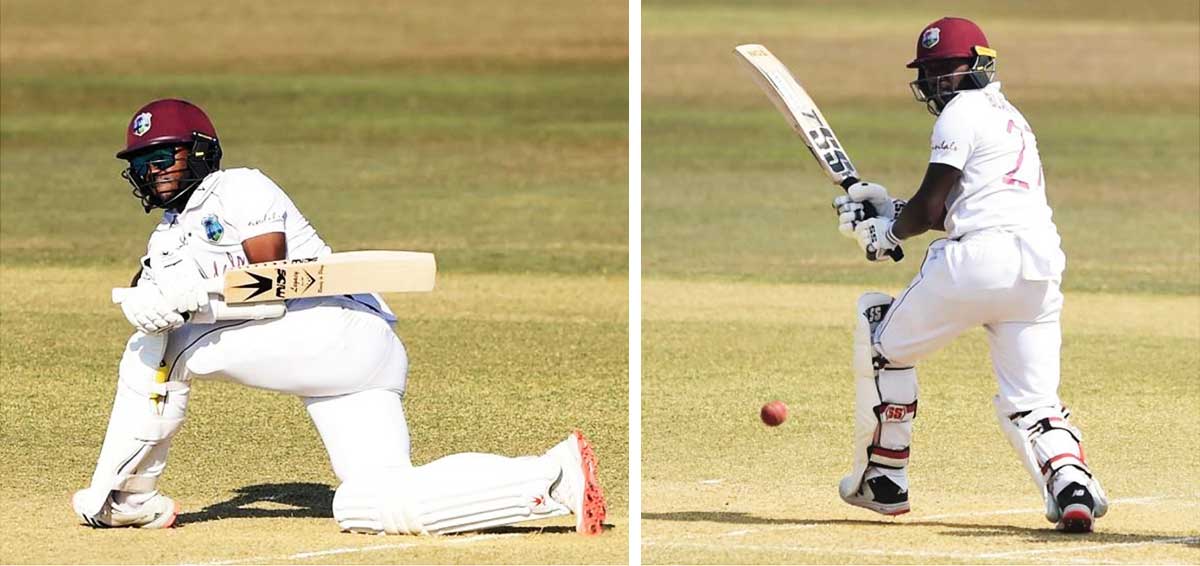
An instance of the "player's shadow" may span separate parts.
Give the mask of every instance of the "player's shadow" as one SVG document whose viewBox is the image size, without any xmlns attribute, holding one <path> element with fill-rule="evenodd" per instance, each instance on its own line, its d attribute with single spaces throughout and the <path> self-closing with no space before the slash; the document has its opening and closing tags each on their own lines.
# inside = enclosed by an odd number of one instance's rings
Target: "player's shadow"
<svg viewBox="0 0 1200 566">
<path fill-rule="evenodd" d="M 1078 539 L 1080 535 L 1057 532 L 1048 522 L 1046 528 L 1035 528 L 1007 525 L 995 525 L 897 519 L 891 520 L 816 519 L 812 520 L 761 517 L 741 512 L 684 511 L 665 513 L 642 513 L 643 520 L 654 520 L 688 522 L 711 522 L 743 525 L 800 526 L 885 526 L 889 528 L 938 527 L 945 529 L 939 534 L 962 537 L 1021 537 L 1030 542 L 1058 542 L 1071 539 Z M 1098 532 L 1085 535 L 1089 542 L 1108 543 L 1161 543 L 1165 536 L 1113 532 L 1102 529 Z M 1182 540 L 1176 544 L 1199 549 L 1200 544 L 1193 540 Z"/>
<path fill-rule="evenodd" d="M 233 518 L 332 518 L 332 503 L 334 492 L 328 485 L 312 483 L 279 483 L 246 486 L 235 490 L 235 496 L 225 501 L 210 505 L 198 511 L 179 514 L 177 520 L 178 525 Z"/>
</svg>

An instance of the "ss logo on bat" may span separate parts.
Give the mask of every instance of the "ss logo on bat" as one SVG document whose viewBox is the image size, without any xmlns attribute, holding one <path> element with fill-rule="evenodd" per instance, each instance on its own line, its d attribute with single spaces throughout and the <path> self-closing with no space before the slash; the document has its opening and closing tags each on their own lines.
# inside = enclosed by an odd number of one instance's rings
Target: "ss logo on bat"
<svg viewBox="0 0 1200 566">
<path fill-rule="evenodd" d="M 835 173 L 842 173 L 853 169 L 851 162 L 841 149 L 840 145 L 829 129 L 822 127 L 808 132 L 816 147 L 822 151 L 821 158 L 829 165 L 831 170 Z"/>
</svg>

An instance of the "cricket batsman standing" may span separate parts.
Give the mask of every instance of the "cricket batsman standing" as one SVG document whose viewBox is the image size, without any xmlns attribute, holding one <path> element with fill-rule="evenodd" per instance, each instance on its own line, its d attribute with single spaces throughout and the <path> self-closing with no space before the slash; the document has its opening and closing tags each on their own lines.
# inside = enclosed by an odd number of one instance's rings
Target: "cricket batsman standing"
<svg viewBox="0 0 1200 566">
<path fill-rule="evenodd" d="M 840 496 L 848 503 L 891 516 L 909 511 L 907 465 L 918 394 L 915 364 L 970 328 L 985 327 L 999 390 L 993 404 L 1001 427 L 1044 498 L 1046 518 L 1065 532 L 1091 532 L 1095 519 L 1104 515 L 1109 502 L 1085 458 L 1080 435 L 1059 399 L 1062 293 L 1059 289 L 1066 260 L 1045 194 L 1046 183 L 1033 130 L 1020 112 L 1007 101 L 995 76 L 996 54 L 979 27 L 967 19 L 947 17 L 927 25 L 918 37 L 916 56 L 907 66 L 918 70 L 912 93 L 935 115 L 929 165 L 919 190 L 908 202 L 892 198 L 881 185 L 861 182 L 835 201 L 841 229 L 880 262 L 903 241 L 932 229 L 945 230 L 948 236 L 931 244 L 918 274 L 899 297 L 867 292 L 857 301 L 853 364 L 856 393 L 853 469 L 840 483 Z M 863 203 L 870 203 L 881 215 L 865 219 Z"/>
<path fill-rule="evenodd" d="M 214 126 L 201 108 L 180 99 L 152 101 L 134 114 L 126 132 L 126 146 L 116 156 L 129 162 L 124 174 L 146 211 L 162 209 L 163 218 L 152 233 L 132 292 L 120 307 L 135 330 L 120 360 L 117 390 L 103 446 L 89 487 L 73 495 L 74 512 L 92 527 L 172 527 L 180 507 L 157 489 L 171 442 L 185 420 L 191 379 L 220 379 L 300 397 L 322 439 L 339 482 L 332 505 L 334 518 L 344 531 L 398 534 L 439 534 L 466 531 L 574 513 L 578 532 L 600 533 L 606 507 L 596 476 L 594 450 L 578 431 L 541 456 L 516 458 L 476 453 L 455 454 L 415 468 L 410 462 L 409 435 L 402 403 L 408 366 L 406 350 L 390 326 L 398 320 L 379 296 L 370 294 L 301 299 L 250 307 L 231 307 L 204 291 L 203 281 L 247 264 L 327 255 L 332 251 L 280 187 L 257 169 L 220 169 L 221 149 Z"/>
</svg>

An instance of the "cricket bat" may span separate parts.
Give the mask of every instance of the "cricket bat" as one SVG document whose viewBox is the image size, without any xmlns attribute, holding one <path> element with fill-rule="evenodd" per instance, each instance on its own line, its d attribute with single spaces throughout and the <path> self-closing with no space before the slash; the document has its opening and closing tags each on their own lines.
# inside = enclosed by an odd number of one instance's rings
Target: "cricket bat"
<svg viewBox="0 0 1200 566">
<path fill-rule="evenodd" d="M 750 72 L 755 82 L 785 118 L 790 126 L 801 138 L 827 177 L 834 183 L 846 190 L 859 181 L 858 173 L 833 131 L 815 103 L 782 62 L 763 46 L 756 44 L 746 44 L 735 47 L 735 53 Z M 901 261 L 904 252 L 898 247 L 887 253 L 895 261 Z M 869 203 L 862 203 L 867 217 L 874 217 L 877 213 Z"/>
<path fill-rule="evenodd" d="M 227 304 L 243 304 L 301 298 L 373 292 L 429 292 L 435 287 L 436 261 L 432 253 L 405 251 L 353 251 L 336 253 L 318 258 L 293 259 L 254 264 L 226 272 L 223 276 L 205 280 L 209 293 L 221 294 Z M 113 303 L 121 303 L 130 288 L 115 288 L 112 292 Z"/>
</svg>

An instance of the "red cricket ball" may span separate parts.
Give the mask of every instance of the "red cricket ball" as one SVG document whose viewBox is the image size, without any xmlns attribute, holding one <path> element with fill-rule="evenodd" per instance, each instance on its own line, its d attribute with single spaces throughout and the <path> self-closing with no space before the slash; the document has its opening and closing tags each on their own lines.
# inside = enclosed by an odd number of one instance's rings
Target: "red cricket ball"
<svg viewBox="0 0 1200 566">
<path fill-rule="evenodd" d="M 762 422 L 768 426 L 777 426 L 783 423 L 787 419 L 788 413 L 788 407 L 783 401 L 775 400 L 766 404 L 761 408 L 760 415 Z"/>
</svg>

